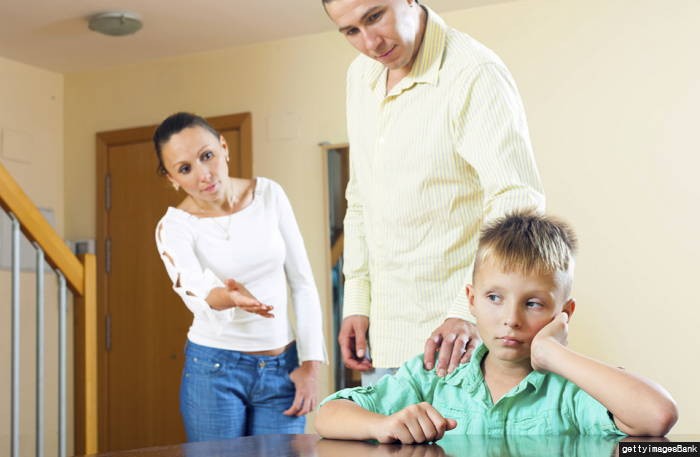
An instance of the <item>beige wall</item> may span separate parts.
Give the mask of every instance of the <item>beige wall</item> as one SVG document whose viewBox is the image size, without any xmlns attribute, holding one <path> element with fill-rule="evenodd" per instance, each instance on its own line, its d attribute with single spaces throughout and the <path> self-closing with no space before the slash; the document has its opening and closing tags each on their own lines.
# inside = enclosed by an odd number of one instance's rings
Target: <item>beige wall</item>
<svg viewBox="0 0 700 457">
<path fill-rule="evenodd" d="M 0 161 L 38 207 L 54 209 L 58 233 L 63 233 L 64 158 L 63 153 L 63 75 L 0 58 Z M 36 333 L 35 274 L 28 272 L 20 274 L 20 449 L 23 456 L 34 455 L 35 405 L 35 363 Z M 47 272 L 45 276 L 45 399 L 45 448 L 47 457 L 54 456 L 57 445 L 57 300 L 57 282 L 53 274 Z M 0 374 L 0 453 L 10 452 L 10 426 L 11 278 L 8 270 L 0 270 Z M 70 308 L 67 316 L 69 328 L 73 328 Z M 0 251 L 9 250 L 10 246 L 0 245 Z M 6 217 L 0 209 L 0 217 Z"/>
<path fill-rule="evenodd" d="M 474 35 L 499 53 L 511 69 L 523 95 L 550 211 L 571 221 L 582 238 L 575 291 L 579 305 L 572 327 L 571 346 L 591 355 L 658 380 L 670 390 L 681 406 L 681 419 L 673 432 L 690 433 L 700 431 L 700 413 L 692 380 L 699 375 L 693 324 L 700 319 L 700 308 L 690 286 L 695 280 L 700 241 L 696 235 L 698 188 L 693 178 L 699 166 L 697 128 L 690 124 L 700 118 L 700 61 L 696 58 L 700 32 L 696 26 L 700 5 L 696 0 L 594 0 L 588 1 L 522 0 L 444 15 L 453 25 Z M 316 143 L 344 141 L 344 70 L 354 54 L 335 32 L 112 69 L 65 75 L 65 170 L 66 234 L 73 238 L 93 237 L 95 232 L 95 189 L 94 134 L 99 131 L 153 124 L 175 110 L 192 110 L 207 116 L 248 111 L 254 115 L 254 173 L 276 179 L 286 188 L 298 217 L 322 296 L 327 295 L 321 155 Z"/>
<path fill-rule="evenodd" d="M 673 433 L 699 433 L 700 413 L 694 381 L 700 374 L 695 323 L 700 317 L 699 301 L 692 285 L 697 282 L 700 251 L 697 172 L 700 168 L 700 142 L 697 135 L 700 117 L 700 60 L 698 56 L 700 3 L 692 0 L 587 1 L 527 0 L 452 14 L 449 19 L 497 51 L 508 64 L 519 84 L 528 113 L 532 137 L 548 200 L 548 210 L 573 222 L 581 239 L 575 286 L 578 307 L 572 323 L 571 345 L 591 355 L 652 378 L 664 385 L 678 401 L 681 417 Z"/>
</svg>

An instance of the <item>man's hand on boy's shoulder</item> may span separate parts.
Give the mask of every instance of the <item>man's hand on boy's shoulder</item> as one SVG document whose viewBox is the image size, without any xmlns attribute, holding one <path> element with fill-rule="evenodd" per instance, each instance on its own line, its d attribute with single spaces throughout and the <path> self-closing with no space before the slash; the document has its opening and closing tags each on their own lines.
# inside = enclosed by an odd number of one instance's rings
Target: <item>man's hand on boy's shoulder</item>
<svg viewBox="0 0 700 457">
<path fill-rule="evenodd" d="M 549 365 L 551 361 L 551 350 L 553 347 L 568 346 L 568 321 L 569 317 L 567 313 L 562 312 L 556 316 L 536 334 L 531 343 L 531 364 L 534 370 L 541 371 L 552 371 Z"/>
<path fill-rule="evenodd" d="M 474 324 L 459 318 L 447 318 L 431 335 L 426 341 L 424 351 L 424 369 L 431 370 L 435 365 L 436 352 L 438 351 L 436 372 L 440 378 L 452 372 L 461 364 L 469 361 L 474 350 L 481 340 Z"/>
</svg>

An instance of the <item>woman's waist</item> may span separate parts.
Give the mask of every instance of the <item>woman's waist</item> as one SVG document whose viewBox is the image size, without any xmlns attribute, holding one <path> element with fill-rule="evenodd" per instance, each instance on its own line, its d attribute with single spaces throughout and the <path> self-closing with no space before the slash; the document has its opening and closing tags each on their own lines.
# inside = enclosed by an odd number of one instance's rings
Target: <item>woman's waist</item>
<svg viewBox="0 0 700 457">
<path fill-rule="evenodd" d="M 295 341 L 292 341 L 283 346 L 268 350 L 260 351 L 243 351 L 207 345 L 194 340 L 189 335 L 186 347 L 187 357 L 204 358 L 217 361 L 220 363 L 229 363 L 248 364 L 258 366 L 270 366 L 268 367 L 294 365 L 298 363 L 298 359 Z"/>
<path fill-rule="evenodd" d="M 252 355 L 278 355 L 284 352 L 294 340 L 294 334 L 288 321 L 284 320 L 275 322 L 277 318 L 269 319 L 262 318 L 244 322 L 233 321 L 213 323 L 204 319 L 195 318 L 188 332 L 188 337 L 192 342 L 204 346 L 227 350 L 233 350 Z"/>
<path fill-rule="evenodd" d="M 245 354 L 257 356 L 277 356 L 283 353 L 287 350 L 294 345 L 294 340 L 286 345 L 273 349 L 257 351 L 239 351 Z"/>
</svg>

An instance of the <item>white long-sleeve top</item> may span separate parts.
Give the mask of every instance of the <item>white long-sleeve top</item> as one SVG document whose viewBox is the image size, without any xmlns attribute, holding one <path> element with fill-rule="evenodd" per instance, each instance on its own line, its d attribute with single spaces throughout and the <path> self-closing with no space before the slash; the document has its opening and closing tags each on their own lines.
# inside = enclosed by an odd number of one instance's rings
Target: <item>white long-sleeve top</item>
<svg viewBox="0 0 700 457">
<path fill-rule="evenodd" d="M 303 241 L 288 198 L 278 183 L 258 176 L 252 202 L 245 208 L 229 216 L 200 218 L 171 206 L 158 223 L 156 230 L 156 244 L 174 289 L 195 317 L 187 335 L 190 341 L 204 346 L 248 352 L 269 350 L 281 347 L 296 339 L 300 361 L 313 360 L 326 361 L 320 301 Z M 274 318 L 266 318 L 236 308 L 213 310 L 205 300 L 214 287 L 224 287 L 224 281 L 231 278 L 241 283 L 262 303 L 274 306 Z M 291 292 L 294 323 L 289 318 L 287 284 Z"/>
</svg>

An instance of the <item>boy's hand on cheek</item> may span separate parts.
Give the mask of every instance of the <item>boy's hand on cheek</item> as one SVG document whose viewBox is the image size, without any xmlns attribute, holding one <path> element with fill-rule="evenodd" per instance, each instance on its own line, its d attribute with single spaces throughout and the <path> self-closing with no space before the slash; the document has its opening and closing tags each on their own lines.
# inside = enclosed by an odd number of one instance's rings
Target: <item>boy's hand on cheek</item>
<svg viewBox="0 0 700 457">
<path fill-rule="evenodd" d="M 549 371 L 548 367 L 548 363 L 552 349 L 558 346 L 568 346 L 568 314 L 562 312 L 556 316 L 536 334 L 531 343 L 531 364 L 534 370 L 541 371 Z"/>
<path fill-rule="evenodd" d="M 454 429 L 457 425 L 456 420 L 444 418 L 433 406 L 426 402 L 411 405 L 393 414 L 382 419 L 382 423 L 377 434 L 376 439 L 381 443 L 390 443 L 399 442 L 403 444 L 416 444 L 436 441 L 442 438 L 446 431 Z"/>
</svg>

